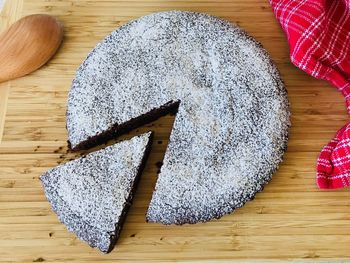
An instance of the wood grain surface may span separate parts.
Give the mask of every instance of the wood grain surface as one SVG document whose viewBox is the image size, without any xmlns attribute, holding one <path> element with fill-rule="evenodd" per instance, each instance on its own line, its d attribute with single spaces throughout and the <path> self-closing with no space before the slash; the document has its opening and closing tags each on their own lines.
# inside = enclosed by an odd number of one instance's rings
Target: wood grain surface
<svg viewBox="0 0 350 263">
<path fill-rule="evenodd" d="M 160 1 L 142 0 L 98 1 L 22 0 L 9 0 L 1 17 L 1 25 L 3 29 L 12 21 L 21 16 L 36 13 L 44 13 L 56 16 L 65 24 L 65 36 L 63 44 L 53 60 L 31 75 L 0 85 L 0 123 L 4 121 L 3 136 L 0 146 L 0 262 L 43 262 L 64 261 L 68 262 L 129 261 L 222 261 L 255 259 L 265 262 L 289 259 L 305 261 L 327 259 L 350 259 L 350 195 L 347 189 L 335 191 L 319 191 L 315 184 L 315 162 L 319 151 L 338 129 L 349 121 L 343 97 L 328 83 L 314 79 L 293 66 L 289 59 L 286 39 L 275 19 L 267 0 L 190 0 Z M 165 226 L 145 222 L 145 214 L 157 176 L 156 162 L 162 159 L 174 117 L 168 116 L 120 138 L 151 129 L 155 130 L 155 143 L 153 149 L 117 247 L 109 255 L 103 255 L 80 241 L 60 223 L 47 202 L 38 178 L 46 170 L 75 156 L 67 152 L 65 121 L 66 100 L 68 91 L 76 69 L 88 53 L 105 35 L 129 20 L 152 12 L 173 9 L 206 12 L 236 23 L 261 42 L 278 65 L 288 89 L 292 112 L 292 125 L 288 150 L 283 163 L 271 182 L 254 200 L 232 214 L 208 223 L 182 226 Z"/>
<path fill-rule="evenodd" d="M 7 2 L 7 5 L 4 6 L 5 2 L 1 0 L 0 11 L 0 32 L 5 31 L 13 23 L 20 18 L 22 10 L 23 0 L 13 0 Z M 2 139 L 5 118 L 7 106 L 7 102 L 9 91 L 9 89 L 11 82 L 9 81 L 5 83 L 0 83 L 0 143 Z"/>
</svg>

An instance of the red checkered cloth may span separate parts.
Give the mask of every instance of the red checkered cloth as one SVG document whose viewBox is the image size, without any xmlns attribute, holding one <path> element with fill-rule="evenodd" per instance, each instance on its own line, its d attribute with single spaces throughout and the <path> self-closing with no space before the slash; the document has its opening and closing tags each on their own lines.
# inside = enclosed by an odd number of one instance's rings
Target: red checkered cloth
<svg viewBox="0 0 350 263">
<path fill-rule="evenodd" d="M 270 0 L 270 3 L 277 18 L 286 34 L 290 48 L 290 55 L 292 63 L 298 67 L 316 78 L 327 80 L 332 84 L 342 93 L 346 100 L 348 112 L 350 112 L 350 0 Z M 350 186 L 350 123 L 339 130 L 336 135 L 321 152 L 317 164 L 317 183 L 320 188 L 327 189 L 331 189 Z"/>
</svg>

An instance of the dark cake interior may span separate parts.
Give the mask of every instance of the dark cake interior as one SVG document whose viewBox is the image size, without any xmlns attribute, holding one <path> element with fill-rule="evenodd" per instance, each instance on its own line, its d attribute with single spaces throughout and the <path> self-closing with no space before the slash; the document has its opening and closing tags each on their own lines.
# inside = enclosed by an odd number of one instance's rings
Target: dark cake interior
<svg viewBox="0 0 350 263">
<path fill-rule="evenodd" d="M 106 143 L 110 140 L 126 133 L 132 130 L 141 126 L 149 123 L 158 119 L 159 118 L 168 114 L 176 114 L 180 103 L 180 101 L 170 101 L 162 106 L 158 108 L 153 109 L 147 113 L 139 116 L 121 124 L 116 123 L 111 127 L 105 131 L 94 136 L 90 137 L 76 146 L 72 148 L 69 139 L 68 142 L 68 147 L 73 151 L 85 150 L 90 148 L 96 146 Z"/>
</svg>

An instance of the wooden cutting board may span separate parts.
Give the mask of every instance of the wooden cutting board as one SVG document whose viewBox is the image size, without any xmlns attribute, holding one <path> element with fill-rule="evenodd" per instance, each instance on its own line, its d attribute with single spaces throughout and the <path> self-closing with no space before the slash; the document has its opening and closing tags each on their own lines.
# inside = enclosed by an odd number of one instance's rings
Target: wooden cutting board
<svg viewBox="0 0 350 263">
<path fill-rule="evenodd" d="M 301 259 L 305 260 L 325 258 L 338 259 L 350 257 L 350 195 L 348 190 L 320 191 L 315 187 L 315 162 L 320 149 L 340 127 L 349 121 L 342 96 L 327 83 L 313 79 L 293 66 L 289 60 L 286 40 L 266 0 L 235 0 L 205 1 L 193 0 L 160 1 L 142 0 L 121 1 L 8 0 L 1 16 L 2 29 L 19 17 L 34 13 L 44 13 L 56 16 L 65 24 L 65 40 L 55 58 L 41 69 L 31 75 L 0 85 L 0 123 L 4 123 L 2 141 L 0 145 L 0 261 L 32 262 L 73 261 L 97 262 L 102 261 L 198 261 L 258 259 L 263 261 L 291 259 Z M 105 35 L 129 20 L 153 12 L 172 9 L 206 12 L 236 23 L 261 42 L 270 53 L 280 69 L 288 90 L 293 114 L 289 145 L 285 160 L 269 185 L 257 197 L 235 213 L 205 224 L 178 226 L 165 226 L 145 222 L 145 214 L 157 176 L 157 162 L 162 159 L 174 117 L 165 117 L 122 138 L 151 129 L 155 130 L 155 144 L 121 237 L 116 248 L 109 255 L 104 255 L 81 242 L 60 223 L 47 202 L 38 178 L 46 170 L 75 156 L 67 153 L 65 121 L 66 97 L 76 69 L 88 53 Z"/>
</svg>

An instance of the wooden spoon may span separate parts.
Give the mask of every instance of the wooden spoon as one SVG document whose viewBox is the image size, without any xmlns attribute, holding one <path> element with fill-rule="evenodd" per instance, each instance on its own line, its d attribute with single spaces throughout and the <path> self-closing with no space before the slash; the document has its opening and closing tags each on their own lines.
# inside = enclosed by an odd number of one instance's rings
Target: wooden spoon
<svg viewBox="0 0 350 263">
<path fill-rule="evenodd" d="M 23 76 L 32 72 L 39 68 L 43 65 L 54 55 L 61 43 L 63 38 L 63 25 L 54 17 L 47 15 L 36 14 L 27 16 L 17 21 L 8 29 L 0 35 L 0 83 L 12 79 Z"/>
</svg>

